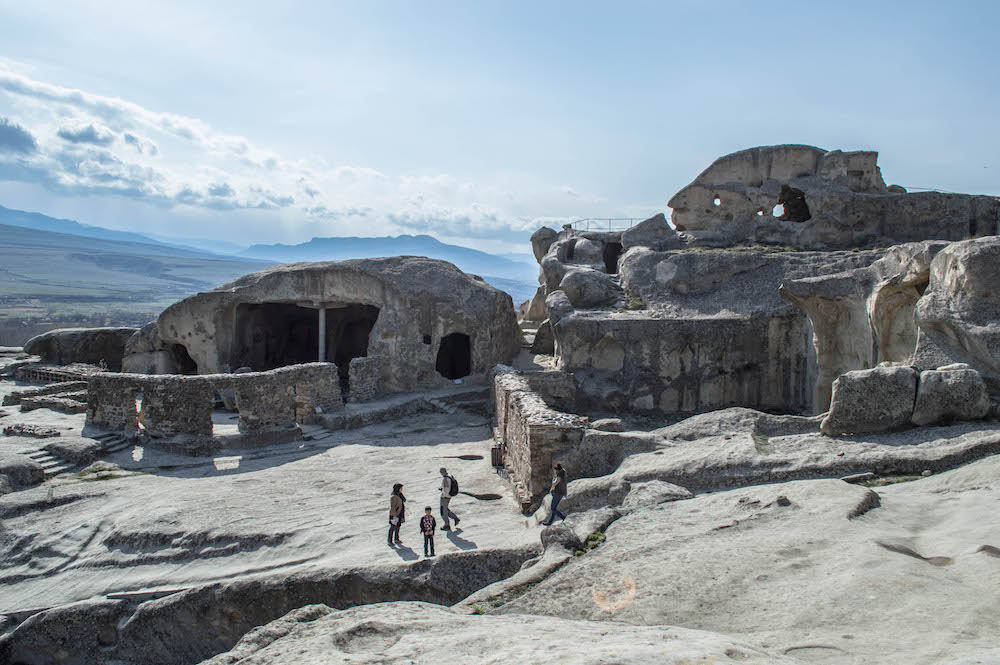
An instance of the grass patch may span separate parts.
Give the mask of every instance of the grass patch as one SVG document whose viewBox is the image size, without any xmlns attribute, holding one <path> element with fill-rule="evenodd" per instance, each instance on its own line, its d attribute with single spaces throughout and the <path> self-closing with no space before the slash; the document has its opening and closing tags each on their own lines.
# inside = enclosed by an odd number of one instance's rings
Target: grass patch
<svg viewBox="0 0 1000 665">
<path fill-rule="evenodd" d="M 917 475 L 907 475 L 903 476 L 895 476 L 879 477 L 859 483 L 859 485 L 867 487 L 880 487 L 919 480 L 924 476 Z"/>
<path fill-rule="evenodd" d="M 606 541 L 606 535 L 600 531 L 595 531 L 588 536 L 584 545 L 584 549 L 578 549 L 574 551 L 574 556 L 582 556 L 591 550 L 593 550 Z"/>
<path fill-rule="evenodd" d="M 475 615 L 481 615 L 485 614 L 485 611 L 478 605 L 473 605 L 472 608 L 472 614 Z"/>
</svg>

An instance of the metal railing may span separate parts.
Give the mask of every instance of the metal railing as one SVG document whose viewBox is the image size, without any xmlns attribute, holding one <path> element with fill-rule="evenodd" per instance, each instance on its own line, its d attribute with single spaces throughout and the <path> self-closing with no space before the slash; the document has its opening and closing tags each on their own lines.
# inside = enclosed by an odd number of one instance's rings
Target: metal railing
<svg viewBox="0 0 1000 665">
<path fill-rule="evenodd" d="M 585 218 L 573 221 L 569 224 L 574 230 L 581 231 L 614 231 L 625 230 L 644 220 L 641 218 Z"/>
</svg>

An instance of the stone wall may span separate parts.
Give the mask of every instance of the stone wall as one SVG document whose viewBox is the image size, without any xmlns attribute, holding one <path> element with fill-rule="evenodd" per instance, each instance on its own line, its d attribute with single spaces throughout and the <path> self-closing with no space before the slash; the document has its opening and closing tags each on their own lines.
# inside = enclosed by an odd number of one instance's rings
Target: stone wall
<svg viewBox="0 0 1000 665">
<path fill-rule="evenodd" d="M 2 406 L 19 405 L 24 398 L 31 398 L 60 393 L 83 390 L 87 390 L 87 383 L 83 381 L 68 381 L 55 383 L 42 386 L 28 388 L 13 391 L 4 397 L 2 402 Z"/>
<path fill-rule="evenodd" d="M 375 356 L 353 358 L 351 361 L 349 371 L 350 398 L 351 402 L 361 402 L 373 399 L 380 395 L 382 390 L 381 375 L 381 359 Z"/>
<path fill-rule="evenodd" d="M 239 413 L 239 432 L 249 434 L 292 428 L 297 423 L 311 422 L 317 414 L 342 407 L 337 366 L 331 363 L 310 363 L 261 372 L 193 376 L 99 373 L 89 378 L 87 423 L 109 429 L 137 430 L 140 423 L 150 436 L 161 437 L 178 435 L 211 436 L 215 391 L 234 389 Z M 141 414 L 136 412 L 136 396 L 142 394 Z"/>
<path fill-rule="evenodd" d="M 528 379 L 522 374 L 507 366 L 499 365 L 494 368 L 492 382 L 492 401 L 495 418 L 495 435 L 501 445 L 505 467 L 512 473 L 515 486 L 515 493 L 524 506 L 536 506 L 548 491 L 552 480 L 552 468 L 557 453 L 578 446 L 586 430 L 588 418 L 557 411 L 548 406 L 539 394 L 532 389 Z"/>
</svg>

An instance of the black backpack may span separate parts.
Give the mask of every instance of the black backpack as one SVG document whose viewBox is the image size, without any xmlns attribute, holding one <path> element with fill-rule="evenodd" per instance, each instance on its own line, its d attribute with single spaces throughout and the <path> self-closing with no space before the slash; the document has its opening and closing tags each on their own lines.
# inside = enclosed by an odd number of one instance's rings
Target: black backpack
<svg viewBox="0 0 1000 665">
<path fill-rule="evenodd" d="M 457 480 L 453 476 L 449 476 L 451 482 L 450 483 L 449 496 L 456 496 L 459 492 L 459 488 Z"/>
</svg>

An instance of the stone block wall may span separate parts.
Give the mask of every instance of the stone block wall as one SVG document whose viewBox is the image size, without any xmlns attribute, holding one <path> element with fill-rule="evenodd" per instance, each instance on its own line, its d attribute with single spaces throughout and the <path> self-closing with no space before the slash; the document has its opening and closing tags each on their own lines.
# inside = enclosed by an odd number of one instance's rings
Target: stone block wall
<svg viewBox="0 0 1000 665">
<path fill-rule="evenodd" d="M 499 365 L 494 368 L 492 384 L 492 400 L 496 422 L 495 434 L 502 447 L 505 466 L 512 474 L 521 503 L 536 505 L 548 491 L 551 483 L 554 454 L 580 445 L 589 420 L 585 417 L 561 412 L 551 408 L 532 387 L 526 376 L 506 366 Z"/>
<path fill-rule="evenodd" d="M 100 373 L 90 376 L 88 384 L 88 408 L 86 418 L 87 424 L 113 430 L 125 430 L 130 433 L 138 430 L 138 414 L 136 406 L 136 397 L 140 389 L 135 377 L 144 376 L 110 373 Z"/>
<path fill-rule="evenodd" d="M 157 376 L 155 381 L 145 381 L 141 383 L 142 399 L 139 420 L 150 436 L 163 437 L 185 434 L 197 436 L 211 436 L 213 426 L 211 417 L 214 406 L 214 390 L 212 382 L 205 377 L 173 375 Z"/>
<path fill-rule="evenodd" d="M 352 402 L 362 402 L 376 398 L 381 392 L 381 360 L 379 356 L 357 357 L 351 360 L 349 369 L 350 389 L 350 398 Z"/>
<path fill-rule="evenodd" d="M 263 372 L 205 375 L 164 375 L 97 373 L 89 381 L 87 423 L 108 429 L 136 430 L 140 422 L 151 436 L 169 436 L 178 435 L 211 436 L 213 431 L 212 417 L 215 391 L 234 389 L 240 414 L 239 431 L 248 434 L 291 428 L 297 423 L 311 422 L 317 414 L 317 407 L 326 412 L 342 406 L 337 365 L 330 363 L 308 363 Z M 136 396 L 139 392 L 143 395 L 141 415 L 136 412 Z"/>
</svg>

